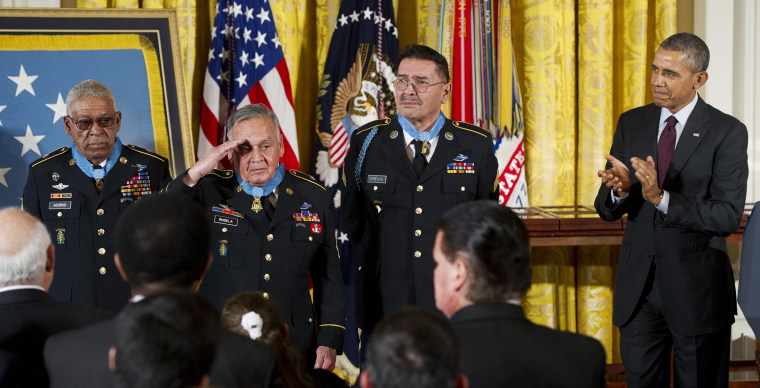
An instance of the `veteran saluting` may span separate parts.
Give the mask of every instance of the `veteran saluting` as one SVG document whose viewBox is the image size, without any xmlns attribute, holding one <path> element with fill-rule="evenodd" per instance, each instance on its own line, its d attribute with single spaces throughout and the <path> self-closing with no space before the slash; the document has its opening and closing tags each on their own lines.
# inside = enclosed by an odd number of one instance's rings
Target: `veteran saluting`
<svg viewBox="0 0 760 388">
<path fill-rule="evenodd" d="M 72 301 L 117 312 L 130 297 L 130 290 L 115 268 L 113 258 L 113 230 L 119 216 L 124 209 L 142 196 L 157 192 L 171 180 L 167 159 L 144 149 L 130 145 L 123 145 L 117 135 L 121 127 L 122 113 L 117 111 L 113 94 L 107 86 L 95 80 L 85 80 L 74 86 L 69 92 L 66 99 L 67 116 L 63 119 L 64 129 L 74 142 L 70 147 L 62 147 L 31 163 L 23 197 L 23 209 L 41 219 L 51 234 L 56 255 L 55 274 L 49 293 L 55 300 Z"/>
<path fill-rule="evenodd" d="M 278 118 L 264 105 L 248 105 L 234 112 L 226 123 L 227 142 L 212 149 L 190 169 L 172 182 L 167 190 L 186 193 L 202 204 L 206 209 L 212 232 L 213 263 L 198 291 L 220 308 L 226 299 L 240 291 L 260 291 L 274 300 L 279 315 L 289 326 L 289 339 L 304 356 L 314 362 L 314 368 L 333 370 L 337 352 L 341 352 L 345 326 L 345 306 L 339 258 L 336 247 L 330 201 L 326 191 L 310 176 L 294 170 L 288 171 L 278 162 L 284 151 Z M 227 156 L 232 162 L 235 170 L 217 170 L 213 168 Z M 313 281 L 313 306 L 309 290 L 309 274 Z"/>
</svg>

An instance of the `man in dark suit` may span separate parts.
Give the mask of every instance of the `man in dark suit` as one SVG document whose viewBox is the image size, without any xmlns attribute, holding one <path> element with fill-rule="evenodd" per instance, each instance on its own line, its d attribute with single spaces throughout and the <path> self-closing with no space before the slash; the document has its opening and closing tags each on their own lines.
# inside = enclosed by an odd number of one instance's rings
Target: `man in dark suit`
<svg viewBox="0 0 760 388">
<path fill-rule="evenodd" d="M 45 340 L 53 334 L 108 318 L 111 314 L 106 311 L 83 305 L 66 302 L 53 301 L 47 293 L 53 278 L 55 257 L 54 250 L 48 231 L 39 220 L 19 209 L 7 208 L 0 211 L 0 348 L 6 361 L 14 360 L 5 372 L 14 376 L 26 386 L 33 387 L 47 387 L 48 378 L 45 372 L 42 354 Z"/>
<path fill-rule="evenodd" d="M 457 206 L 446 213 L 439 222 L 433 254 L 436 265 L 434 272 L 436 306 L 450 319 L 461 340 L 463 369 L 473 387 L 528 387 L 541 388 L 558 387 L 601 388 L 605 386 L 605 353 L 601 344 L 592 338 L 577 334 L 558 331 L 532 323 L 525 316 L 520 303 L 530 285 L 530 249 L 527 231 L 521 220 L 510 210 L 493 201 L 477 201 Z"/>
<path fill-rule="evenodd" d="M 273 299 L 279 315 L 289 326 L 289 340 L 316 369 L 333 370 L 337 354 L 341 352 L 345 328 L 345 306 L 342 277 L 336 244 L 331 210 L 333 205 L 324 188 L 307 175 L 294 170 L 288 171 L 278 162 L 284 151 L 278 120 L 274 112 L 262 105 L 249 105 L 236 110 L 227 121 L 226 128 L 228 141 L 212 149 L 191 168 L 168 185 L 168 191 L 180 192 L 192 197 L 204 206 L 212 234 L 211 241 L 214 261 L 198 291 L 220 309 L 227 298 L 242 291 L 260 291 Z M 227 156 L 232 162 L 235 170 L 214 170 L 215 166 Z M 309 289 L 309 275 L 313 282 L 313 304 Z"/>
<path fill-rule="evenodd" d="M 662 42 L 653 60 L 651 81 L 654 103 L 625 112 L 619 118 L 606 168 L 598 173 L 602 182 L 594 205 L 601 218 L 608 221 L 617 220 L 627 213 L 628 217 L 618 263 L 612 321 L 621 329 L 621 353 L 628 387 L 663 387 L 669 384 L 671 351 L 676 385 L 683 387 L 727 387 L 730 329 L 736 310 L 734 281 L 724 238 L 737 229 L 743 212 L 748 174 L 747 155 L 747 128 L 736 119 L 708 105 L 698 96 L 697 91 L 708 79 L 709 50 L 704 42 L 693 34 L 677 33 Z"/>
<path fill-rule="evenodd" d="M 106 85 L 94 80 L 85 80 L 73 87 L 66 98 L 67 116 L 63 118 L 64 129 L 73 139 L 73 146 L 60 148 L 31 163 L 23 197 L 23 208 L 44 222 L 53 238 L 56 255 L 56 275 L 49 292 L 53 299 L 82 303 L 117 312 L 129 299 L 129 288 L 121 279 L 114 265 L 113 256 L 114 227 L 120 214 L 132 203 L 143 196 L 157 192 L 171 180 L 166 159 L 136 146 L 122 144 L 117 136 L 123 115 L 117 110 L 112 92 Z"/>
<path fill-rule="evenodd" d="M 372 342 L 368 344 L 367 358 L 357 384 L 362 388 L 387 388 L 404 387 L 427 388 L 468 388 L 467 377 L 461 373 L 460 359 L 461 351 L 460 341 L 450 324 L 439 314 L 417 307 L 406 307 L 385 317 L 378 325 L 374 333 Z"/>
<path fill-rule="evenodd" d="M 148 295 L 169 289 L 196 290 L 201 281 L 205 270 L 210 266 L 209 241 L 209 228 L 202 208 L 185 196 L 174 194 L 159 194 L 144 198 L 131 207 L 121 216 L 116 228 L 115 255 L 116 266 L 132 290 L 132 301 L 138 301 Z M 51 337 L 45 345 L 44 354 L 46 367 L 50 376 L 51 387 L 102 387 L 113 386 L 113 376 L 109 370 L 108 361 L 109 348 L 114 344 L 114 320 L 109 320 L 97 324 Z M 211 372 L 211 384 L 226 387 L 263 387 L 268 386 L 274 363 L 274 348 L 225 331 L 221 331 L 215 360 Z"/>
<path fill-rule="evenodd" d="M 447 60 L 440 54 L 427 46 L 413 45 L 399 53 L 398 77 L 394 82 L 398 112 L 398 118 L 374 121 L 356 130 L 353 134 L 343 173 L 343 205 L 344 229 L 349 233 L 357 269 L 357 318 L 359 327 L 370 332 L 375 323 L 385 315 L 407 305 L 417 305 L 431 310 L 435 308 L 432 277 L 434 264 L 431 254 L 434 241 L 436 222 L 445 211 L 458 204 L 476 199 L 496 198 L 497 178 L 497 165 L 490 133 L 473 125 L 446 119 L 439 107 L 449 99 L 451 88 Z"/>
</svg>

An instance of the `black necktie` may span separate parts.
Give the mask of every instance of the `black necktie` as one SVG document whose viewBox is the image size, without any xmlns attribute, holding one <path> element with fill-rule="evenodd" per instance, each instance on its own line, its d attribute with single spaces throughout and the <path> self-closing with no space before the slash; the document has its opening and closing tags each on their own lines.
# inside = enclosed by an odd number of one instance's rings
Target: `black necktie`
<svg viewBox="0 0 760 388">
<path fill-rule="evenodd" d="M 426 148 L 430 146 L 425 142 L 418 140 L 413 140 L 412 143 L 415 149 L 415 155 L 413 159 L 412 164 L 413 168 L 416 173 L 418 178 L 421 177 L 422 173 L 427 166 L 428 162 L 426 156 L 428 150 Z"/>
</svg>

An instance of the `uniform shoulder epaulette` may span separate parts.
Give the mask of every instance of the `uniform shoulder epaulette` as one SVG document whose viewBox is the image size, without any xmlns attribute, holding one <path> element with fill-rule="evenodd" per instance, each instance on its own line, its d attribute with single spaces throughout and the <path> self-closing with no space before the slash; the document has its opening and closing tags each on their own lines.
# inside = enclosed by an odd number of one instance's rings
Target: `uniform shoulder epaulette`
<svg viewBox="0 0 760 388">
<path fill-rule="evenodd" d="M 492 137 L 491 133 L 482 128 L 472 124 L 464 122 L 458 121 L 452 121 L 452 125 L 460 129 L 477 134 L 484 137 L 488 138 Z"/>
<path fill-rule="evenodd" d="M 70 148 L 66 146 L 57 149 L 48 153 L 41 158 L 36 161 L 32 163 L 31 167 L 33 167 L 46 161 L 54 158 L 63 154 L 67 152 Z"/>
<path fill-rule="evenodd" d="M 387 125 L 391 123 L 391 119 L 390 118 L 386 118 L 384 119 L 380 119 L 372 121 L 366 124 L 360 128 L 355 131 L 354 134 L 360 134 L 365 132 L 375 127 L 377 127 Z"/>
<path fill-rule="evenodd" d="M 234 173 L 232 169 L 214 169 L 206 175 L 214 175 L 224 179 L 229 179 L 234 177 Z"/>
<path fill-rule="evenodd" d="M 299 178 L 311 183 L 315 185 L 323 190 L 326 190 L 321 184 L 317 183 L 315 178 L 313 176 L 309 175 L 297 170 L 293 169 L 289 170 L 290 174 L 297 178 Z"/>
<path fill-rule="evenodd" d="M 138 146 L 132 145 L 126 145 L 126 147 L 133 151 L 155 158 L 167 164 L 168 160 L 168 159 L 164 157 L 153 152 L 147 150 Z"/>
</svg>

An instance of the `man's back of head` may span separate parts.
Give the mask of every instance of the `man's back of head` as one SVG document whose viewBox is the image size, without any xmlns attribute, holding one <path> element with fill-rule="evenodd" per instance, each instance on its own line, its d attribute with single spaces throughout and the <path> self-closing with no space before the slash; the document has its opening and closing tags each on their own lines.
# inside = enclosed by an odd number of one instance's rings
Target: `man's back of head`
<svg viewBox="0 0 760 388">
<path fill-rule="evenodd" d="M 115 329 L 115 346 L 109 351 L 109 364 L 114 373 L 116 387 L 140 387 L 173 388 L 195 387 L 207 385 L 209 372 L 216 353 L 216 345 L 219 331 L 217 311 L 210 303 L 201 297 L 189 292 L 172 291 L 155 293 L 138 302 L 130 304 L 123 309 L 116 318 Z"/>
<path fill-rule="evenodd" d="M 530 249 L 527 231 L 523 223 L 515 213 L 493 201 L 482 200 L 461 204 L 451 209 L 439 220 L 437 237 L 433 255 L 437 263 L 436 272 L 465 270 L 462 278 L 451 278 L 443 275 L 435 276 L 436 300 L 438 306 L 447 316 L 451 316 L 457 309 L 456 304 L 484 303 L 518 301 L 524 296 L 530 285 Z M 451 297 L 464 298 L 463 302 L 450 301 Z M 455 283 L 461 279 L 462 285 Z"/>
<path fill-rule="evenodd" d="M 162 193 L 144 197 L 128 208 L 119 219 L 115 231 L 115 250 L 117 261 L 133 290 L 157 284 L 169 287 L 189 287 L 201 279 L 209 260 L 210 231 L 203 208 L 188 197 L 172 193 Z"/>
<path fill-rule="evenodd" d="M 15 285 L 37 285 L 47 289 L 52 279 L 53 253 L 53 248 L 51 244 L 51 238 L 45 226 L 38 220 L 29 214 L 17 208 L 5 208 L 0 211 L 0 288 Z"/>
<path fill-rule="evenodd" d="M 386 388 L 407 386 L 421 388 L 444 388 L 467 387 L 467 380 L 460 372 L 460 345 L 458 337 L 448 322 L 434 313 L 415 307 L 407 307 L 384 318 L 376 327 L 368 347 L 365 368 L 360 380 L 362 388 Z"/>
</svg>

